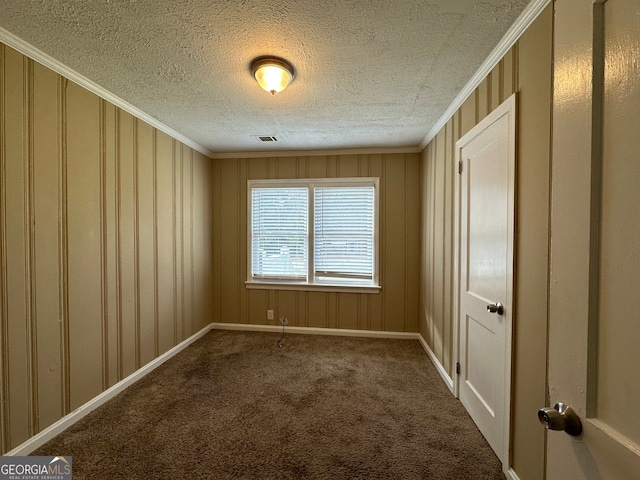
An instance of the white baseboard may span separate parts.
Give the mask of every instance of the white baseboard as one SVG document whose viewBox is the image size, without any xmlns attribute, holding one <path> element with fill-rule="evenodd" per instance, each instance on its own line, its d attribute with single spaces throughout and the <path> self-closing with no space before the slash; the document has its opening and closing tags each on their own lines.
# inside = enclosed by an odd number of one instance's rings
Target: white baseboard
<svg viewBox="0 0 640 480">
<path fill-rule="evenodd" d="M 436 368 L 437 371 L 440 375 L 449 389 L 454 393 L 454 386 L 453 379 L 449 375 L 439 360 L 421 335 L 417 335 L 419 336 L 419 340 L 423 348 Z"/>
<path fill-rule="evenodd" d="M 520 480 L 518 476 L 515 471 L 511 468 L 509 468 L 505 473 L 507 480 Z"/>
<path fill-rule="evenodd" d="M 168 360 L 210 331 L 214 326 L 210 324 L 205 327 L 198 332 L 166 352 L 81 406 L 10 451 L 4 454 L 7 456 L 21 456 L 28 455 L 33 451 L 57 435 L 118 394 Z"/>
<path fill-rule="evenodd" d="M 287 326 L 285 326 L 285 333 L 317 335 L 342 336 L 364 337 L 371 338 L 410 339 L 420 339 L 420 334 L 412 332 L 395 332 L 345 329 Z M 248 324 L 226 323 L 212 323 L 213 329 L 224 330 L 254 331 L 280 333 L 282 330 L 282 326 L 274 325 L 260 325 Z"/>
<path fill-rule="evenodd" d="M 349 336 L 371 338 L 410 339 L 417 339 L 420 343 L 442 378 L 449 389 L 454 393 L 453 380 L 448 374 L 445 369 L 424 339 L 419 333 L 411 332 L 401 332 L 379 331 L 346 329 L 287 326 L 285 326 L 285 333 L 298 334 L 323 335 L 336 336 Z M 280 333 L 282 330 L 282 326 L 272 325 L 244 324 L 231 323 L 213 323 L 211 328 L 219 330 L 255 331 L 264 332 Z"/>
<path fill-rule="evenodd" d="M 215 329 L 222 330 L 255 331 L 278 333 L 282 331 L 282 327 L 274 325 L 261 325 L 226 323 L 212 323 L 119 382 L 15 448 L 4 455 L 11 456 L 18 456 L 27 455 L 114 397 L 210 331 Z M 375 338 L 404 339 L 415 339 L 419 340 L 423 348 L 448 387 L 453 391 L 453 381 L 420 334 L 412 332 L 396 332 L 344 329 L 286 326 L 285 333 L 337 336 L 345 336 Z M 514 471 L 510 470 L 511 480 L 519 480 Z"/>
</svg>

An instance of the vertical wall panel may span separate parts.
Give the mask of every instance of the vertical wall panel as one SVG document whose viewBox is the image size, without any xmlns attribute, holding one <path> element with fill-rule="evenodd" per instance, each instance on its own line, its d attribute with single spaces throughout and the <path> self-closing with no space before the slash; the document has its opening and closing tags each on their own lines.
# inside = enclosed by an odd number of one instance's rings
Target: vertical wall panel
<svg viewBox="0 0 640 480">
<path fill-rule="evenodd" d="M 455 164 L 455 138 L 454 119 L 450 119 L 445 126 L 444 192 L 443 205 L 444 224 L 443 253 L 444 270 L 443 287 L 444 291 L 443 318 L 443 365 L 446 371 L 451 372 L 453 363 L 453 320 L 452 316 L 453 306 L 453 217 L 454 181 L 457 171 Z"/>
<path fill-rule="evenodd" d="M 36 227 L 34 238 L 34 289 L 37 336 L 38 426 L 44 428 L 60 418 L 64 409 L 62 402 L 62 368 L 60 352 L 61 341 L 59 293 L 58 282 L 60 278 L 58 232 L 59 190 L 58 159 L 59 149 L 58 122 L 57 79 L 54 73 L 39 65 L 34 65 L 34 116 L 33 121 L 34 141 L 33 157 L 34 161 L 33 170 L 34 219 Z"/>
<path fill-rule="evenodd" d="M 436 314 L 436 284 L 437 280 L 436 267 L 437 259 L 435 255 L 437 236 L 433 233 L 430 236 L 429 248 L 430 262 L 429 304 L 428 315 L 430 325 L 430 337 L 434 348 L 437 348 L 439 338 L 435 316 Z M 437 175 L 436 177 L 437 156 L 436 152 L 437 146 L 437 142 L 433 142 L 431 146 L 431 152 L 432 156 L 429 164 L 430 174 L 430 197 L 429 212 L 430 218 L 429 222 L 431 233 L 436 231 L 436 212 L 437 206 L 436 189 Z"/>
<path fill-rule="evenodd" d="M 290 325 L 298 325 L 297 296 L 297 292 L 291 291 L 282 291 L 278 292 L 277 305 L 277 316 L 275 319 L 275 324 L 280 325 L 279 319 L 284 315 L 286 315 Z"/>
<path fill-rule="evenodd" d="M 460 135 L 463 136 L 476 125 L 476 97 L 473 93 L 463 104 L 459 111 L 461 119 L 461 130 Z"/>
<path fill-rule="evenodd" d="M 428 210 L 427 205 L 429 194 L 428 186 L 427 165 L 428 159 L 427 154 L 429 147 L 428 145 L 420 155 L 420 170 L 419 175 L 420 181 L 419 185 L 420 193 L 420 226 L 419 249 L 420 254 L 419 289 L 419 332 L 425 340 L 429 343 L 428 328 L 426 309 L 428 305 L 426 301 L 426 291 L 428 287 L 427 277 L 429 264 L 428 265 L 427 244 L 430 231 L 427 227 L 427 214 Z"/>
<path fill-rule="evenodd" d="M 137 214 L 135 173 L 136 167 L 135 142 L 136 120 L 126 112 L 118 111 L 116 116 L 118 128 L 116 168 L 118 172 L 117 181 L 118 220 L 116 226 L 118 241 L 118 258 L 117 262 L 118 274 L 118 295 L 119 301 L 118 310 L 119 322 L 120 364 L 120 377 L 124 378 L 134 372 L 138 367 L 137 361 L 138 355 L 137 274 L 137 255 L 136 242 L 137 237 L 136 220 Z"/>
<path fill-rule="evenodd" d="M 403 261 L 406 254 L 406 246 L 404 240 L 406 233 L 406 226 L 404 222 L 404 211 L 406 204 L 404 184 L 406 180 L 405 173 L 405 163 L 402 155 L 390 155 L 385 167 L 384 187 L 386 199 L 383 207 L 386 226 L 381 232 L 384 239 L 384 247 L 382 258 L 385 273 L 384 278 L 385 297 L 384 314 L 384 329 L 391 331 L 403 331 L 404 321 L 407 309 L 404 301 L 405 285 L 405 272 L 406 266 Z"/>
<path fill-rule="evenodd" d="M 247 160 L 247 180 L 253 179 L 257 179 L 268 178 L 268 162 L 266 158 L 255 158 Z"/>
<path fill-rule="evenodd" d="M 196 273 L 194 280 L 194 301 L 197 306 L 198 313 L 194 327 L 194 333 L 200 330 L 211 323 L 212 319 L 210 302 L 213 291 L 211 285 L 212 271 L 211 273 L 212 255 L 211 232 L 212 231 L 211 216 L 212 199 L 211 194 L 211 164 L 206 157 L 199 152 L 192 150 L 195 173 L 193 186 L 194 206 L 194 235 L 197 240 L 193 244 L 197 246 L 194 255 L 194 269 Z"/>
<path fill-rule="evenodd" d="M 153 128 L 141 121 L 136 120 L 137 128 L 136 151 L 136 197 L 137 215 L 136 219 L 137 241 L 137 283 L 139 328 L 138 345 L 138 365 L 143 366 L 155 357 L 156 344 L 155 337 L 155 231 L 155 211 L 154 204 L 155 176 Z"/>
<path fill-rule="evenodd" d="M 477 88 L 477 102 L 478 100 L 477 108 L 478 116 L 477 121 L 479 121 L 486 117 L 489 112 L 490 99 L 491 91 L 490 79 L 490 75 L 484 79 Z"/>
<path fill-rule="evenodd" d="M 519 41 L 516 50 L 518 54 L 519 126 L 518 142 L 516 239 L 517 263 L 515 283 L 516 325 L 514 329 L 515 361 L 513 432 L 516 443 L 513 450 L 513 464 L 521 478 L 541 478 L 544 474 L 544 433 L 536 428 L 537 419 L 531 417 L 526 413 L 536 409 L 538 404 L 546 402 L 546 356 L 541 354 L 547 347 L 547 327 L 550 193 L 549 184 L 550 172 L 549 147 L 551 140 L 552 39 L 553 11 L 547 8 Z"/>
<path fill-rule="evenodd" d="M 206 225 L 204 221 L 203 201 L 205 197 L 205 193 L 203 190 L 203 183 L 204 169 L 200 161 L 198 152 L 191 152 L 192 157 L 192 239 L 193 259 L 200 258 L 205 259 L 204 253 L 206 245 L 202 233 Z M 194 260 L 192 273 L 193 279 L 192 285 L 193 285 L 192 299 L 193 303 L 193 317 L 192 332 L 199 331 L 203 323 L 205 316 L 205 298 L 210 293 L 203 288 L 206 275 L 203 268 L 209 265 L 205 262 L 195 262 Z"/>
<path fill-rule="evenodd" d="M 9 448 L 8 430 L 9 426 L 8 398 L 9 386 L 8 363 L 7 359 L 8 347 L 7 329 L 8 325 L 7 299 L 7 279 L 6 264 L 7 260 L 6 239 L 6 201 L 5 197 L 6 185 L 5 186 L 7 160 L 6 155 L 5 120 L 5 99 L 8 93 L 5 80 L 5 46 L 0 43 L 0 452 L 6 452 Z"/>
<path fill-rule="evenodd" d="M 329 328 L 339 328 L 338 317 L 338 302 L 339 294 L 334 292 L 330 292 L 325 294 L 325 300 L 327 307 L 327 324 Z"/>
<path fill-rule="evenodd" d="M 175 166 L 173 160 L 173 142 L 166 134 L 158 133 L 156 140 L 156 231 L 157 261 L 157 289 L 156 302 L 157 308 L 158 344 L 159 354 L 169 350 L 175 343 L 176 297 L 176 274 L 174 270 L 176 266 L 174 255 L 175 249 L 176 227 L 174 220 L 175 216 Z"/>
<path fill-rule="evenodd" d="M 384 186 L 386 182 L 385 175 L 385 165 L 387 161 L 387 157 L 382 155 L 369 155 L 367 158 L 368 167 L 366 176 L 377 177 L 380 179 L 380 202 L 379 221 L 380 233 L 386 229 L 385 211 L 383 207 L 385 204 L 387 196 Z M 386 291 L 382 290 L 379 295 L 367 295 L 367 301 L 370 307 L 366 324 L 368 329 L 376 331 L 380 331 L 384 329 L 384 306 L 386 295 Z M 380 256 L 380 279 L 383 290 L 386 286 L 385 273 L 385 265 Z M 380 245 L 381 255 L 384 244 L 384 237 L 381 233 L 380 238 Z"/>
<path fill-rule="evenodd" d="M 434 352 L 439 358 L 443 358 L 445 335 L 444 302 L 444 200 L 445 172 L 445 152 L 446 140 L 445 131 L 441 130 L 438 134 L 435 141 L 434 174 L 434 237 L 433 241 L 434 247 L 433 253 L 434 261 L 433 311 L 434 333 Z"/>
<path fill-rule="evenodd" d="M 338 296 L 337 299 L 337 325 L 345 329 L 357 329 L 359 316 L 358 300 L 361 295 L 344 293 Z"/>
<path fill-rule="evenodd" d="M 213 258 L 212 259 L 212 303 L 213 309 L 212 316 L 213 322 L 217 323 L 221 322 L 221 290 L 220 286 L 222 281 L 221 274 L 222 253 L 221 248 L 221 237 L 222 233 L 221 228 L 221 186 L 220 161 L 212 161 L 212 190 L 211 195 L 212 217 L 212 231 L 213 233 L 211 237 Z"/>
<path fill-rule="evenodd" d="M 307 171 L 309 178 L 324 178 L 328 176 L 329 166 L 329 161 L 327 157 L 323 156 L 316 157 L 307 157 Z"/>
<path fill-rule="evenodd" d="M 355 177 L 359 176 L 359 157 L 356 155 L 341 155 L 338 159 L 337 175 L 344 178 Z"/>
<path fill-rule="evenodd" d="M 266 290 L 254 290 L 246 292 L 245 302 L 247 306 L 247 322 L 253 324 L 264 324 L 266 321 L 266 311 L 270 308 L 269 303 L 269 292 Z M 256 158 L 247 160 L 247 165 L 246 170 L 247 180 L 254 179 L 267 178 L 269 163 L 266 158 Z M 239 281 L 243 282 L 247 276 L 247 267 L 245 262 L 244 270 L 241 269 L 239 275 Z M 243 243 L 246 249 L 246 227 L 245 230 L 245 240 Z M 239 317 L 241 322 L 245 320 L 240 315 Z M 271 324 L 276 325 L 275 319 Z M 246 199 L 244 204 L 246 206 Z"/>
<path fill-rule="evenodd" d="M 517 69 L 516 58 L 517 45 L 509 50 L 502 60 L 504 66 L 503 71 L 503 84 L 502 101 L 509 97 L 517 89 L 517 85 L 515 82 L 516 73 Z"/>
<path fill-rule="evenodd" d="M 309 327 L 313 327 L 320 328 L 329 326 L 327 304 L 327 297 L 325 293 L 317 292 L 308 292 L 308 308 L 307 315 Z"/>
<path fill-rule="evenodd" d="M 503 68 L 504 62 L 501 60 L 493 69 L 490 74 L 491 82 L 491 95 L 490 100 L 489 111 L 493 111 L 503 101 L 502 96 L 503 82 L 504 84 L 503 75 Z"/>
<path fill-rule="evenodd" d="M 12 49 L 6 48 L 4 59 L 4 102 L 5 118 L 3 123 L 4 133 L 3 211 L 4 227 L 4 265 L 6 281 L 4 294 L 6 318 L 4 327 L 5 345 L 4 358 L 5 362 L 3 376 L 8 385 L 5 399 L 8 418 L 5 427 L 5 434 L 10 447 L 27 439 L 30 434 L 30 369 L 28 324 L 29 315 L 28 292 L 29 294 L 28 275 L 26 269 L 28 258 L 26 231 L 27 218 L 28 174 L 27 170 L 29 139 L 25 130 L 27 114 L 27 79 L 25 70 L 26 60 Z"/>
<path fill-rule="evenodd" d="M 213 232 L 216 227 L 212 213 L 212 209 L 214 204 L 214 195 L 216 184 L 214 183 L 215 169 L 213 162 L 209 158 L 204 155 L 200 155 L 200 162 L 206 166 L 205 177 L 202 179 L 205 186 L 204 190 L 207 194 L 206 198 L 202 199 L 203 203 L 203 215 L 207 220 L 206 227 L 203 231 L 203 234 L 207 240 L 207 244 L 205 250 L 207 254 L 206 263 L 203 267 L 208 273 L 206 285 L 202 288 L 206 288 L 207 294 L 207 312 L 208 318 L 205 322 L 205 324 L 213 322 L 217 304 L 215 295 L 217 293 L 213 287 L 214 275 L 214 244 L 214 236 Z"/>
<path fill-rule="evenodd" d="M 239 272 L 240 257 L 243 253 L 239 247 L 240 242 L 239 235 L 239 222 L 246 221 L 246 215 L 241 215 L 239 211 L 240 201 L 240 183 L 246 181 L 239 178 L 237 161 L 225 160 L 221 162 L 221 188 L 220 192 L 221 202 L 221 250 L 223 254 L 221 272 L 222 281 L 220 287 L 221 292 L 220 296 L 221 300 L 222 322 L 245 323 L 240 319 L 239 312 L 240 291 L 237 285 L 242 284 L 244 289 L 245 272 Z"/>
<path fill-rule="evenodd" d="M 269 303 L 267 290 L 251 290 L 247 292 L 247 323 L 254 324 L 264 324 L 266 320 L 266 311 L 270 308 Z M 277 325 L 274 320 L 271 324 Z"/>
<path fill-rule="evenodd" d="M 420 201 L 419 178 L 419 161 L 405 161 L 405 184 L 404 188 L 405 198 L 405 209 L 404 213 L 405 233 L 404 241 L 405 245 L 405 306 L 406 307 L 403 331 L 418 332 L 419 298 L 419 292 L 418 288 L 419 282 L 419 251 L 420 224 L 419 211 Z"/>
<path fill-rule="evenodd" d="M 69 340 L 70 344 L 71 408 L 76 408 L 100 393 L 103 385 L 102 330 L 102 260 L 101 189 L 99 98 L 69 81 L 67 85 L 67 197 L 68 249 L 70 253 L 68 263 Z"/>
<path fill-rule="evenodd" d="M 173 139 L 173 155 L 174 169 L 173 190 L 174 216 L 173 220 L 175 235 L 174 239 L 175 245 L 173 254 L 175 269 L 174 292 L 174 296 L 176 303 L 174 310 L 174 328 L 175 342 L 179 342 L 187 336 L 184 330 L 183 314 L 184 310 L 183 287 L 185 275 L 184 259 L 183 234 L 184 203 L 183 194 L 184 189 L 183 180 L 183 145 Z"/>
<path fill-rule="evenodd" d="M 297 297 L 297 310 L 298 312 L 297 325 L 303 327 L 308 327 L 308 296 L 309 292 L 299 292 L 299 294 Z"/>
<path fill-rule="evenodd" d="M 183 267 L 182 290 L 181 294 L 183 311 L 182 311 L 183 339 L 188 337 L 194 333 L 193 306 L 194 302 L 193 275 L 194 258 L 193 255 L 193 194 L 192 190 L 193 182 L 193 162 L 192 151 L 182 144 L 182 224 L 181 233 L 182 237 Z"/>
<path fill-rule="evenodd" d="M 244 160 L 238 162 L 238 181 L 237 204 L 238 211 L 247 211 L 247 188 L 248 162 Z M 237 223 L 238 252 L 247 252 L 247 234 L 248 222 L 238 218 Z M 240 289 L 238 298 L 239 304 L 239 316 L 243 319 L 247 319 L 248 303 L 247 289 Z M 246 279 L 248 266 L 248 260 L 246 254 L 238 254 L 239 262 L 237 266 L 237 274 L 240 281 Z M 295 162 L 291 167 L 295 170 Z"/>
<path fill-rule="evenodd" d="M 120 360 L 121 356 L 120 331 L 118 300 L 118 203 L 117 161 L 118 143 L 118 109 L 104 101 L 104 153 L 103 200 L 104 204 L 103 221 L 104 249 L 105 308 L 107 331 L 107 386 L 112 386 L 120 380 Z"/>
<path fill-rule="evenodd" d="M 298 165 L 296 157 L 285 157 L 281 158 L 272 159 L 277 163 L 278 178 L 293 179 L 298 177 Z"/>
</svg>

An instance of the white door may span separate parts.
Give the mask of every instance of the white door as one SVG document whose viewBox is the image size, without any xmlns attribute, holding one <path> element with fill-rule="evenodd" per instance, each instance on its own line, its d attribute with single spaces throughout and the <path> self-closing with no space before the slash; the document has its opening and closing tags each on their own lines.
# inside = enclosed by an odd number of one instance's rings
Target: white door
<svg viewBox="0 0 640 480">
<path fill-rule="evenodd" d="M 583 433 L 576 438 L 562 431 L 547 431 L 547 479 L 619 479 L 623 480 L 640 479 L 640 152 L 639 148 L 640 120 L 640 2 L 636 0 L 610 0 L 603 4 L 574 0 L 557 0 L 555 7 L 555 66 L 554 93 L 549 334 L 549 408 L 560 402 L 570 405 L 582 421 Z"/>
<path fill-rule="evenodd" d="M 458 277 L 455 302 L 459 344 L 458 356 L 459 372 L 456 378 L 457 395 L 503 464 L 508 467 L 508 438 L 510 398 L 514 207 L 515 153 L 515 94 L 457 142 L 456 147 L 459 174 L 456 188 L 456 239 L 458 239 L 456 255 Z"/>
</svg>

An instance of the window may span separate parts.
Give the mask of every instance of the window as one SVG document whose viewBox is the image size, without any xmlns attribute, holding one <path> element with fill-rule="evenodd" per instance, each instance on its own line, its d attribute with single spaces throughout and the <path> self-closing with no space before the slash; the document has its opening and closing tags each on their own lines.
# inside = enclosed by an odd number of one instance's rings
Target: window
<svg viewBox="0 0 640 480">
<path fill-rule="evenodd" d="M 252 180 L 248 182 L 248 272 L 247 287 L 252 288 L 267 288 L 347 290 L 358 289 L 374 292 L 378 292 L 378 178 L 352 178 L 347 179 L 263 180 Z"/>
</svg>

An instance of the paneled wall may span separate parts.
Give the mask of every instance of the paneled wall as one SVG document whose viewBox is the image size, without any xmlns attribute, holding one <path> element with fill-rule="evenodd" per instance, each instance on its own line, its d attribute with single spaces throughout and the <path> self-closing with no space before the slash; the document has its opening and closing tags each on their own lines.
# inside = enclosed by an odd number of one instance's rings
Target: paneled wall
<svg viewBox="0 0 640 480">
<path fill-rule="evenodd" d="M 268 325 L 266 311 L 273 308 L 276 319 L 285 314 L 293 326 L 405 332 L 418 332 L 419 218 L 419 154 L 379 154 L 375 155 L 344 155 L 293 157 L 226 159 L 215 160 L 214 211 L 214 258 L 214 288 L 215 322 Z M 380 294 L 308 292 L 277 290 L 248 290 L 244 283 L 247 277 L 247 179 L 262 179 L 365 177 L 380 177 L 380 267 L 381 289 Z"/>
<path fill-rule="evenodd" d="M 453 336 L 453 201 L 454 177 L 458 174 L 454 164 L 455 142 L 515 91 L 518 95 L 518 105 L 515 274 L 513 359 L 514 363 L 512 433 L 512 466 L 522 480 L 544 478 L 544 435 L 536 416 L 537 409 L 546 404 L 546 350 L 548 293 L 550 145 L 552 73 L 552 39 L 553 9 L 550 5 L 537 19 L 429 144 L 421 156 L 421 206 L 420 332 L 450 377 L 454 368 L 453 345 L 456 340 Z"/>
<path fill-rule="evenodd" d="M 0 369 L 0 448 L 5 453 L 210 323 L 212 316 L 212 161 L 7 46 L 0 44 Z"/>
</svg>

